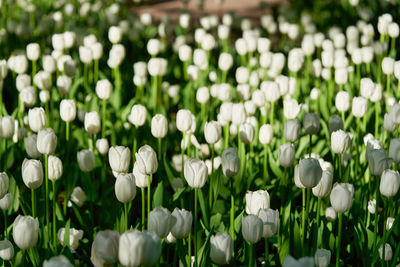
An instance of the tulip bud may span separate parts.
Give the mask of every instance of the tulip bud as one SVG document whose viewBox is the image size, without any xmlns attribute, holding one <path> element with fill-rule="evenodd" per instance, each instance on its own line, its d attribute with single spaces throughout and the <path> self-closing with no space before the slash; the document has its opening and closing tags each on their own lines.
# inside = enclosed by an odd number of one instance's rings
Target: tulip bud
<svg viewBox="0 0 400 267">
<path fill-rule="evenodd" d="M 387 157 L 386 152 L 384 149 L 374 149 L 368 153 L 367 151 L 367 157 L 369 168 L 371 174 L 377 176 L 381 176 L 384 170 L 388 169 L 391 165 L 393 160 L 391 158 Z"/>
<path fill-rule="evenodd" d="M 41 129 L 45 127 L 46 123 L 46 117 L 44 109 L 40 107 L 41 108 L 37 108 L 29 109 L 28 115 L 29 125 L 29 126 L 33 132 L 37 132 Z"/>
<path fill-rule="evenodd" d="M 151 127 L 151 131 L 152 135 L 156 138 L 164 138 L 166 135 L 168 131 L 168 122 L 166 118 L 161 114 L 157 114 L 152 118 Z"/>
<path fill-rule="evenodd" d="M 208 173 L 208 169 L 205 163 L 202 161 L 198 159 L 194 158 L 190 158 L 184 162 L 184 176 L 188 184 L 193 188 L 202 188 L 204 185 L 207 179 Z"/>
<path fill-rule="evenodd" d="M 393 122 L 397 125 L 399 125 L 400 123 L 400 104 L 396 103 L 397 104 L 392 105 L 390 108 L 389 114 Z"/>
<path fill-rule="evenodd" d="M 232 105 L 232 116 L 231 114 L 232 123 L 236 126 L 238 126 L 244 123 L 246 119 L 246 112 L 243 104 L 241 103 L 236 103 Z"/>
<path fill-rule="evenodd" d="M 210 252 L 210 257 L 213 262 L 219 265 L 227 264 L 231 258 L 232 257 L 233 249 L 233 243 L 232 238 L 229 234 L 222 232 L 220 232 L 215 235 L 211 236 L 210 241 L 211 245 Z"/>
<path fill-rule="evenodd" d="M 40 55 L 40 48 L 39 44 L 35 43 L 31 43 L 26 46 L 26 50 L 27 58 L 32 61 L 35 61 L 39 59 Z"/>
<path fill-rule="evenodd" d="M 278 228 L 279 212 L 278 210 L 268 209 L 261 209 L 258 215 L 261 220 L 262 220 L 263 224 L 263 232 L 262 237 L 265 238 L 269 238 L 276 234 Z"/>
<path fill-rule="evenodd" d="M 139 266 L 143 263 L 145 255 L 145 250 L 146 242 L 144 237 L 141 232 L 135 230 L 132 231 L 128 231 L 122 234 L 119 239 L 119 247 L 118 256 L 120 263 L 124 266 Z"/>
<path fill-rule="evenodd" d="M 343 213 L 349 210 L 351 206 L 353 198 L 354 192 L 354 188 L 352 184 L 344 183 L 336 183 L 333 188 L 330 195 L 330 202 L 334 210 L 338 213 Z"/>
<path fill-rule="evenodd" d="M 380 259 L 383 259 L 385 261 L 389 261 L 391 260 L 393 256 L 393 252 L 391 247 L 389 243 L 385 243 L 385 253 L 383 258 L 383 246 L 382 244 L 379 248 L 379 255 Z"/>
<path fill-rule="evenodd" d="M 244 239 L 249 243 L 254 244 L 258 242 L 261 238 L 263 233 L 263 222 L 258 216 L 252 215 L 248 215 L 250 216 L 242 217 L 242 234 Z"/>
<path fill-rule="evenodd" d="M 9 180 L 8 176 L 5 172 L 1 172 L 0 175 L 0 199 L 1 199 L 7 194 L 9 186 Z"/>
<path fill-rule="evenodd" d="M 77 159 L 80 170 L 84 172 L 89 172 L 93 170 L 95 166 L 95 157 L 93 151 L 89 149 L 90 150 L 82 150 L 77 153 Z"/>
<path fill-rule="evenodd" d="M 190 111 L 188 110 L 182 109 L 178 111 L 176 118 L 176 123 L 177 129 L 183 133 L 184 133 L 190 130 L 192 123 L 192 115 Z"/>
<path fill-rule="evenodd" d="M 208 144 L 214 145 L 216 143 L 221 139 L 221 127 L 219 123 L 215 121 L 210 121 L 212 122 L 206 122 L 205 126 L 204 127 L 204 132 L 205 138 Z"/>
<path fill-rule="evenodd" d="M 391 133 L 391 132 L 395 131 L 396 127 L 396 125 L 392 120 L 389 114 L 387 113 L 385 113 L 384 116 L 384 129 L 387 131 Z"/>
<path fill-rule="evenodd" d="M 58 77 L 56 83 L 58 91 L 61 95 L 65 96 L 69 94 L 72 84 L 72 79 L 69 77 L 65 75 L 62 75 Z"/>
<path fill-rule="evenodd" d="M 30 216 L 24 216 L 18 215 L 14 221 L 13 226 L 13 239 L 16 244 L 20 249 L 25 250 L 29 249 L 35 246 L 37 242 L 38 238 L 39 223 L 38 219 Z"/>
<path fill-rule="evenodd" d="M 376 212 L 376 199 L 372 199 L 374 200 L 369 200 L 368 203 L 368 208 L 367 206 L 368 211 L 372 214 L 375 214 Z"/>
<path fill-rule="evenodd" d="M 111 43 L 116 44 L 120 42 L 121 42 L 122 36 L 122 31 L 120 27 L 118 26 L 111 26 L 108 31 L 108 39 L 109 39 Z"/>
<path fill-rule="evenodd" d="M 285 168 L 286 168 L 290 167 L 293 163 L 295 158 L 295 149 L 293 144 L 284 144 L 280 146 L 279 147 L 278 154 L 279 164 Z"/>
<path fill-rule="evenodd" d="M 316 253 L 315 254 L 314 260 L 317 267 L 328 267 L 330 263 L 331 259 L 331 253 L 329 250 L 323 249 L 317 249 Z"/>
<path fill-rule="evenodd" d="M 318 132 L 320 128 L 320 119 L 318 115 L 313 113 L 306 113 L 303 118 L 303 126 L 307 134 L 311 134 L 310 135 L 318 133 Z"/>
<path fill-rule="evenodd" d="M 97 139 L 96 142 L 96 147 L 100 154 L 102 155 L 106 155 L 108 153 L 109 149 L 109 144 L 107 139 L 103 138 L 104 139 Z"/>
<path fill-rule="evenodd" d="M 312 188 L 312 191 L 315 196 L 319 198 L 323 198 L 327 196 L 329 193 L 332 187 L 333 175 L 328 171 L 323 171 L 322 174 L 321 179 L 316 186 Z"/>
<path fill-rule="evenodd" d="M 67 244 L 71 249 L 75 251 L 78 247 L 79 246 L 79 242 L 82 238 L 83 236 L 83 232 L 82 230 L 78 230 L 74 228 L 70 228 L 69 231 L 69 244 Z M 64 245 L 65 228 L 60 228 L 57 234 L 57 236 L 61 244 Z"/>
<path fill-rule="evenodd" d="M 5 117 L 0 117 L 0 137 L 4 139 L 9 139 L 13 137 L 15 129 L 15 121 L 13 117 L 9 116 L 3 116 Z"/>
<path fill-rule="evenodd" d="M 110 166 L 114 172 L 121 173 L 127 173 L 129 168 L 131 156 L 130 148 L 122 146 L 117 146 L 115 147 L 111 147 L 108 152 Z M 136 155 L 136 159 L 138 159 L 137 157 Z"/>
<path fill-rule="evenodd" d="M 0 258 L 4 261 L 10 261 L 14 256 L 14 248 L 11 242 L 7 240 L 3 240 L 1 241 L 0 242 Z"/>
<path fill-rule="evenodd" d="M 99 80 L 96 85 L 96 93 L 99 98 L 103 100 L 106 100 L 110 98 L 112 91 L 113 90 L 111 82 L 110 82 L 106 79 L 102 79 L 104 80 Z"/>
<path fill-rule="evenodd" d="M 172 220 L 175 221 L 175 222 L 170 230 L 174 237 L 178 239 L 185 238 L 188 236 L 191 230 L 193 218 L 191 212 L 184 209 L 181 209 L 175 208 L 171 215 L 172 216 Z"/>
<path fill-rule="evenodd" d="M 290 142 L 294 142 L 298 140 L 300 135 L 300 122 L 296 119 L 291 119 L 284 122 L 284 135 L 286 140 Z"/>
<path fill-rule="evenodd" d="M 380 186 L 380 190 L 381 194 L 389 198 L 395 196 L 397 193 L 399 189 L 400 185 L 400 177 L 399 172 L 387 169 L 385 170 L 384 170 L 381 177 Z"/>
<path fill-rule="evenodd" d="M 341 91 L 336 94 L 335 103 L 336 108 L 341 112 L 345 112 L 349 109 L 350 105 L 350 96 L 348 92 L 344 91 Z"/>
<path fill-rule="evenodd" d="M 9 193 L 7 193 L 4 197 L 0 199 L 0 207 L 3 211 L 7 211 L 11 208 L 13 201 L 12 195 Z"/>
<path fill-rule="evenodd" d="M 227 71 L 232 67 L 233 63 L 233 58 L 231 54 L 227 53 L 221 53 L 219 56 L 218 63 L 218 67 L 223 71 Z"/>
<path fill-rule="evenodd" d="M 83 188 L 79 187 L 80 186 L 74 188 L 71 194 L 71 198 L 70 196 L 71 201 L 75 203 L 78 207 L 82 207 L 87 198 L 86 193 L 81 189 Z"/>
<path fill-rule="evenodd" d="M 250 215 L 258 215 L 259 211 L 263 209 L 269 209 L 270 205 L 270 200 L 268 192 L 265 190 L 258 190 L 258 191 L 251 192 L 253 191 L 248 191 L 246 194 L 246 213 Z"/>
<path fill-rule="evenodd" d="M 22 177 L 24 182 L 27 187 L 31 189 L 35 189 L 39 187 L 42 183 L 43 181 L 43 169 L 41 161 L 37 160 L 32 160 L 24 159 L 23 163 L 22 164 Z"/>
<path fill-rule="evenodd" d="M 55 181 L 59 179 L 62 175 L 63 167 L 62 162 L 58 157 L 54 156 L 49 156 L 48 159 L 48 179 L 52 181 Z"/>
<path fill-rule="evenodd" d="M 325 217 L 326 215 L 327 220 L 332 222 L 336 220 L 337 214 L 334 208 L 332 207 L 328 207 L 325 212 Z"/>
<path fill-rule="evenodd" d="M 139 172 L 145 175 L 151 175 L 155 173 L 157 171 L 158 167 L 158 162 L 156 153 L 153 149 L 153 148 L 148 145 L 145 145 L 140 148 L 136 154 L 136 161 Z M 129 161 L 128 159 L 128 163 L 129 165 Z"/>
<path fill-rule="evenodd" d="M 394 65 L 395 61 L 393 58 L 388 57 L 384 57 L 381 64 L 382 70 L 382 71 L 385 75 L 389 75 L 393 74 L 394 69 Z"/>
<path fill-rule="evenodd" d="M 57 143 L 57 137 L 54 132 L 51 128 L 45 128 L 47 129 L 42 129 L 38 132 L 37 139 L 37 150 L 42 154 L 49 155 L 54 153 Z"/>
<path fill-rule="evenodd" d="M 395 163 L 399 163 L 400 161 L 400 139 L 398 138 L 394 138 L 390 141 L 389 152 L 389 157 L 392 158 Z"/>
<path fill-rule="evenodd" d="M 118 259 L 119 239 L 120 235 L 117 231 L 109 230 L 105 230 L 103 231 L 99 231 L 96 235 L 92 244 L 91 251 L 91 261 L 95 267 L 105 266 L 112 265 L 116 263 Z"/>
<path fill-rule="evenodd" d="M 295 119 L 299 113 L 300 111 L 300 106 L 297 101 L 298 100 L 287 98 L 284 101 L 284 116 L 288 119 Z"/>
<path fill-rule="evenodd" d="M 272 140 L 273 136 L 273 130 L 271 126 L 272 125 L 267 124 L 260 126 L 259 135 L 259 140 L 261 144 L 266 145 L 270 144 Z"/>
<path fill-rule="evenodd" d="M 330 118 L 328 124 L 329 132 L 332 136 L 332 133 L 339 130 L 343 130 L 343 122 L 340 116 L 336 115 L 332 115 Z"/>
<path fill-rule="evenodd" d="M 302 184 L 307 188 L 312 188 L 316 186 L 319 182 L 321 178 L 322 174 L 322 170 L 321 168 L 318 160 L 313 158 L 304 158 L 306 159 L 301 159 L 299 163 L 299 178 Z"/>
<path fill-rule="evenodd" d="M 42 267 L 73 267 L 74 265 L 70 263 L 70 262 L 67 257 L 63 256 L 65 255 L 60 255 L 58 256 L 54 256 L 49 259 L 50 260 L 45 260 Z"/>
<path fill-rule="evenodd" d="M 85 130 L 90 134 L 97 134 L 100 130 L 101 123 L 100 121 L 100 117 L 98 113 L 99 112 L 94 111 L 92 112 L 87 112 L 85 115 L 84 122 Z"/>
<path fill-rule="evenodd" d="M 131 174 L 119 174 L 117 177 L 115 184 L 115 193 L 118 200 L 122 203 L 127 203 L 131 201 L 135 198 L 136 194 L 136 190 L 135 177 Z"/>
<path fill-rule="evenodd" d="M 331 148 L 334 153 L 339 154 L 343 154 L 348 148 L 350 144 L 350 139 L 349 134 L 342 130 L 337 130 L 339 131 L 332 132 L 331 137 Z"/>
<path fill-rule="evenodd" d="M 314 265 L 314 259 L 311 257 L 304 257 L 297 260 L 291 256 L 289 255 L 284 258 L 283 265 L 285 267 L 295 267 L 293 266 L 300 267 L 313 267 Z"/>
<path fill-rule="evenodd" d="M 238 156 L 238 150 L 235 148 L 228 148 L 223 151 L 221 158 L 223 174 L 227 177 L 233 177 L 239 172 L 240 164 L 240 160 Z"/>
<path fill-rule="evenodd" d="M 389 231 L 392 227 L 395 219 L 392 217 L 388 217 L 386 221 L 386 226 L 385 226 L 387 231 Z"/>
<path fill-rule="evenodd" d="M 161 207 L 156 207 L 156 208 L 152 210 L 149 214 L 149 227 L 148 231 L 153 232 L 157 234 L 159 238 L 164 238 L 168 235 L 173 224 L 173 219 L 172 221 L 171 213 L 168 209 Z"/>
<path fill-rule="evenodd" d="M 352 103 L 352 113 L 355 117 L 360 118 L 362 118 L 365 114 L 368 107 L 368 103 L 366 99 L 362 97 L 354 97 Z"/>
<path fill-rule="evenodd" d="M 44 90 L 48 90 L 50 89 L 52 85 L 51 82 L 51 78 L 50 74 L 45 71 L 40 71 L 34 76 L 34 80 L 33 78 L 34 83 L 39 89 Z"/>
</svg>

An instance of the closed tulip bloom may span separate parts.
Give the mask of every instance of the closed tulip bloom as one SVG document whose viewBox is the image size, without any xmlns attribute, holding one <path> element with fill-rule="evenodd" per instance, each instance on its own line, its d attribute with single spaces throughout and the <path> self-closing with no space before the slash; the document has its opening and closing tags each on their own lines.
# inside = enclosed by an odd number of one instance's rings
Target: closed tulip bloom
<svg viewBox="0 0 400 267">
<path fill-rule="evenodd" d="M 298 140 L 300 135 L 300 130 L 301 126 L 299 121 L 296 119 L 291 119 L 284 122 L 284 135 L 286 140 L 290 142 L 294 142 Z"/>
<path fill-rule="evenodd" d="M 193 218 L 191 212 L 184 209 L 181 209 L 175 208 L 171 215 L 172 216 L 172 220 L 175 222 L 170 230 L 173 236 L 178 239 L 185 238 L 188 236 L 191 230 Z"/>
<path fill-rule="evenodd" d="M 342 119 L 339 115 L 332 115 L 329 120 L 328 125 L 330 135 L 331 134 L 336 131 L 341 130 L 343 130 L 344 127 Z"/>
<path fill-rule="evenodd" d="M 344 91 L 341 91 L 336 94 L 335 103 L 336 108 L 341 112 L 346 112 L 350 107 L 350 96 L 348 92 Z"/>
<path fill-rule="evenodd" d="M 149 227 L 148 231 L 153 232 L 158 235 L 159 238 L 165 238 L 169 234 L 170 230 L 173 225 L 173 220 L 171 216 L 171 212 L 167 209 L 163 207 L 156 207 L 156 208 L 152 210 L 149 214 Z"/>
<path fill-rule="evenodd" d="M 49 259 L 50 260 L 45 260 L 42 267 L 73 267 L 74 265 L 70 263 L 70 262 L 67 257 L 63 256 L 65 255 L 60 255 L 58 256 L 54 256 Z"/>
<path fill-rule="evenodd" d="M 268 209 L 261 209 L 258 215 L 261 220 L 262 220 L 263 224 L 263 232 L 262 237 L 265 238 L 269 238 L 276 234 L 278 227 L 279 216 L 279 212 L 278 210 Z"/>
<path fill-rule="evenodd" d="M 110 266 L 116 263 L 118 259 L 119 241 L 120 236 L 118 232 L 113 230 L 105 230 L 103 231 L 99 231 L 96 235 L 92 244 L 91 249 L 91 261 L 95 267 L 101 267 L 110 265 Z"/>
<path fill-rule="evenodd" d="M 322 170 L 318 160 L 313 158 L 304 158 L 306 159 L 301 159 L 299 163 L 299 178 L 302 184 L 307 188 L 312 188 L 316 186 L 319 182 L 321 178 L 322 174 Z"/>
<path fill-rule="evenodd" d="M 314 260 L 317 267 L 328 267 L 330 263 L 331 259 L 331 253 L 329 250 L 323 249 L 317 249 L 316 253 L 315 254 Z"/>
<path fill-rule="evenodd" d="M 111 26 L 108 31 L 108 39 L 109 39 L 111 43 L 116 44 L 120 42 L 122 38 L 122 31 L 120 27 L 116 26 Z"/>
<path fill-rule="evenodd" d="M 246 201 L 246 213 L 250 215 L 258 215 L 260 210 L 265 209 L 269 209 L 270 205 L 270 200 L 269 193 L 265 190 L 259 190 L 257 191 L 249 191 L 247 192 L 245 197 Z"/>
<path fill-rule="evenodd" d="M 218 60 L 218 67 L 223 71 L 227 71 L 232 67 L 233 63 L 233 58 L 231 54 L 227 53 L 221 53 Z"/>
<path fill-rule="evenodd" d="M 31 189 L 35 189 L 39 187 L 42 184 L 43 180 L 43 169 L 41 161 L 37 160 L 30 159 L 24 159 L 23 163 L 22 164 L 22 177 L 24 182 L 27 187 Z"/>
<path fill-rule="evenodd" d="M 147 188 L 148 186 L 148 179 L 147 175 L 140 172 L 138 168 L 138 164 L 137 160 L 134 164 L 134 166 L 132 172 L 135 177 L 136 185 L 140 188 Z M 150 177 L 150 184 L 152 181 L 152 174 Z"/>
<path fill-rule="evenodd" d="M 388 57 L 384 57 L 381 64 L 382 70 L 382 71 L 385 75 L 389 75 L 393 74 L 394 69 L 394 65 L 395 61 L 393 58 Z"/>
<path fill-rule="evenodd" d="M 202 188 L 204 185 L 207 179 L 208 173 L 208 169 L 205 163 L 199 159 L 194 158 L 190 158 L 185 161 L 184 166 L 184 176 L 188 184 L 193 188 Z"/>
<path fill-rule="evenodd" d="M 110 166 L 114 172 L 121 173 L 127 173 L 129 168 L 130 163 L 131 155 L 130 149 L 128 147 L 120 146 L 114 146 L 116 147 L 111 147 L 108 152 Z"/>
<path fill-rule="evenodd" d="M 89 172 L 93 170 L 95 166 L 95 157 L 93 151 L 89 149 L 90 150 L 82 150 L 77 153 L 77 159 L 80 170 L 84 172 Z"/>
<path fill-rule="evenodd" d="M 222 131 L 221 126 L 218 122 L 214 121 L 210 121 L 212 122 L 206 122 L 205 126 L 204 127 L 204 133 L 205 139 L 207 143 L 213 145 L 218 142 L 221 138 L 221 133 Z"/>
<path fill-rule="evenodd" d="M 273 130 L 271 126 L 272 125 L 267 124 L 260 126 L 259 135 L 259 140 L 261 144 L 266 145 L 270 144 L 272 140 L 273 136 Z"/>
<path fill-rule="evenodd" d="M 29 109 L 28 115 L 29 127 L 30 127 L 32 131 L 37 133 L 40 129 L 44 128 L 46 124 L 46 117 L 44 109 L 41 107 L 39 108 L 37 108 Z"/>
<path fill-rule="evenodd" d="M 9 139 L 13 137 L 15 128 L 14 125 L 15 125 L 15 121 L 13 117 L 9 116 L 2 116 L 4 117 L 0 117 L 0 137 L 4 139 Z"/>
<path fill-rule="evenodd" d="M 150 232 L 142 232 L 142 234 L 145 240 L 145 247 L 144 256 L 142 264 L 144 266 L 152 266 L 156 264 L 158 262 L 161 255 L 161 241 L 159 237 L 154 233 Z"/>
<path fill-rule="evenodd" d="M 38 219 L 30 216 L 24 216 L 18 215 L 14 221 L 13 226 L 13 239 L 17 246 L 22 250 L 26 250 L 31 248 L 35 246 L 37 242 L 38 238 L 39 223 Z"/>
<path fill-rule="evenodd" d="M 254 137 L 254 132 L 255 134 L 254 127 L 249 123 L 245 123 L 241 125 L 240 124 L 239 132 L 240 138 L 244 144 L 249 144 L 253 141 Z"/>
<path fill-rule="evenodd" d="M 348 148 L 350 144 L 350 137 L 348 133 L 342 130 L 337 130 L 339 131 L 332 132 L 331 137 L 331 148 L 334 153 L 339 154 L 343 154 Z"/>
<path fill-rule="evenodd" d="M 69 231 L 69 244 L 65 244 L 68 245 L 72 250 L 76 250 L 77 249 L 79 245 L 79 241 L 81 240 L 83 236 L 83 232 L 82 230 L 78 230 L 74 228 L 70 228 Z M 57 236 L 61 244 L 64 245 L 65 228 L 60 228 L 57 234 Z"/>
<path fill-rule="evenodd" d="M 242 233 L 243 237 L 248 243 L 253 244 L 257 243 L 262 237 L 263 231 L 263 222 L 258 216 L 254 215 L 248 215 L 250 216 L 242 217 Z"/>
<path fill-rule="evenodd" d="M 37 148 L 40 153 L 47 155 L 54 154 L 57 144 L 57 137 L 54 132 L 51 128 L 45 128 L 47 129 L 42 129 L 38 132 L 37 139 Z"/>
<path fill-rule="evenodd" d="M 296 165 L 294 169 L 294 180 L 296 187 L 301 188 L 299 189 L 303 189 L 307 188 L 301 183 L 299 176 L 299 165 Z"/>
<path fill-rule="evenodd" d="M 192 115 L 190 111 L 185 109 L 180 109 L 177 113 L 176 119 L 176 123 L 177 129 L 183 133 L 185 133 L 189 131 L 191 127 L 192 123 Z"/>
<path fill-rule="evenodd" d="M 371 214 L 375 214 L 376 212 L 376 199 L 372 199 L 374 200 L 370 200 L 369 199 L 368 204 L 367 208 L 368 210 Z"/>
<path fill-rule="evenodd" d="M 289 98 L 286 98 L 284 101 L 284 116 L 288 119 L 294 119 L 296 118 L 300 111 L 300 106 L 297 101 L 297 100 Z"/>
<path fill-rule="evenodd" d="M 290 167 L 293 163 L 295 158 L 295 149 L 293 144 L 284 144 L 279 146 L 278 154 L 279 164 L 285 168 L 286 168 Z"/>
<path fill-rule="evenodd" d="M 55 181 L 59 179 L 62 175 L 63 170 L 63 166 L 62 162 L 58 157 L 54 156 L 49 156 L 48 159 L 48 179 L 52 181 Z"/>
<path fill-rule="evenodd" d="M 400 177 L 399 172 L 387 169 L 385 170 L 384 170 L 381 177 L 380 186 L 380 190 L 381 194 L 389 198 L 395 196 L 397 193 L 399 189 L 400 185 Z"/>
<path fill-rule="evenodd" d="M 236 103 L 232 105 L 232 113 L 231 117 L 232 123 L 236 126 L 238 126 L 244 123 L 246 119 L 246 113 L 244 105 L 241 103 Z"/>
<path fill-rule="evenodd" d="M 325 215 L 327 219 L 327 220 L 332 222 L 336 220 L 337 214 L 334 208 L 332 207 L 328 207 L 325 211 Z"/>
<path fill-rule="evenodd" d="M 314 259 L 311 257 L 304 257 L 297 260 L 291 256 L 289 255 L 285 257 L 283 263 L 283 267 L 314 267 Z"/>
<path fill-rule="evenodd" d="M 90 48 L 84 46 L 80 46 L 79 49 L 79 57 L 82 63 L 86 64 L 90 64 L 92 62 L 93 58 L 92 52 Z"/>
<path fill-rule="evenodd" d="M 233 177 L 239 172 L 240 166 L 240 160 L 238 156 L 238 150 L 235 148 L 226 148 L 222 153 L 221 159 L 222 167 L 223 174 L 227 177 Z"/>
<path fill-rule="evenodd" d="M 65 75 L 59 75 L 57 79 L 56 84 L 58 91 L 62 96 L 64 96 L 68 95 L 72 86 L 72 78 Z"/>
<path fill-rule="evenodd" d="M 386 131 L 391 133 L 395 131 L 396 127 L 396 125 L 392 120 L 389 114 L 387 113 L 385 113 L 384 118 L 384 128 Z"/>
<path fill-rule="evenodd" d="M 332 187 L 333 177 L 332 173 L 328 171 L 323 171 L 321 178 L 321 179 L 318 184 L 314 187 L 312 189 L 313 194 L 317 197 L 319 198 L 323 198 L 327 196 L 330 192 Z"/>
<path fill-rule="evenodd" d="M 139 172 L 146 175 L 150 175 L 155 173 L 157 171 L 158 167 L 158 162 L 156 153 L 153 149 L 153 148 L 148 145 L 145 145 L 140 148 L 136 154 L 136 159 L 137 165 Z M 129 165 L 129 160 L 128 163 Z"/>
<path fill-rule="evenodd" d="M 317 134 L 320 128 L 320 120 L 319 115 L 312 113 L 306 113 L 303 118 L 303 126 L 307 134 Z"/>
<path fill-rule="evenodd" d="M 362 118 L 365 114 L 367 110 L 368 106 L 368 103 L 366 99 L 362 97 L 354 97 L 352 103 L 352 113 L 355 117 L 360 118 Z"/>
<path fill-rule="evenodd" d="M 152 119 L 151 126 L 151 131 L 152 135 L 156 138 L 164 138 L 166 135 L 168 131 L 168 122 L 164 115 L 160 114 L 156 114 Z"/>
<path fill-rule="evenodd" d="M 9 240 L 3 240 L 1 241 L 0 242 L 0 258 L 4 261 L 10 261 L 14 256 L 14 248 L 12 244 Z"/>
<path fill-rule="evenodd" d="M 388 217 L 386 221 L 386 226 L 385 226 L 387 231 L 389 231 L 392 227 L 395 220 L 396 219 L 392 217 Z"/>
<path fill-rule="evenodd" d="M 71 201 L 77 205 L 78 207 L 82 207 L 85 202 L 87 198 L 86 194 L 81 187 L 77 186 L 79 187 L 75 187 L 72 192 L 70 197 Z"/>
<path fill-rule="evenodd" d="M 399 125 L 400 123 L 400 105 L 398 102 L 390 107 L 389 114 L 393 122 L 397 125 Z"/>
<path fill-rule="evenodd" d="M 131 201 L 135 198 L 136 194 L 136 190 L 135 177 L 131 174 L 119 174 L 117 177 L 115 184 L 115 194 L 118 200 L 122 203 L 127 203 Z"/>
<path fill-rule="evenodd" d="M 106 155 L 108 153 L 109 149 L 109 144 L 107 139 L 105 138 L 101 138 L 103 139 L 97 139 L 96 142 L 96 147 L 100 154 L 102 155 Z"/>
<path fill-rule="evenodd" d="M 233 249 L 233 243 L 232 238 L 229 234 L 222 232 L 220 232 L 215 235 L 211 236 L 210 241 L 211 246 L 210 251 L 210 257 L 213 262 L 219 265 L 227 264 L 231 258 L 232 257 Z"/>
<path fill-rule="evenodd" d="M 390 141 L 389 152 L 389 157 L 392 158 L 395 163 L 399 163 L 400 161 L 400 139 L 398 138 L 394 138 Z"/>
<path fill-rule="evenodd" d="M 369 168 L 370 171 L 372 175 L 377 176 L 381 176 L 384 170 L 388 169 L 391 165 L 393 160 L 391 158 L 387 157 L 386 152 L 384 149 L 374 149 L 369 152 L 369 154 L 367 151 L 367 157 Z"/>
<path fill-rule="evenodd" d="M 354 188 L 352 184 L 344 183 L 335 184 L 331 192 L 330 197 L 330 202 L 334 210 L 338 213 L 343 213 L 349 210 L 351 206 L 353 198 L 354 192 Z"/>
<path fill-rule="evenodd" d="M 106 79 L 102 79 L 97 82 L 95 90 L 98 97 L 103 100 L 106 100 L 110 98 L 113 88 L 111 82 Z"/>
<path fill-rule="evenodd" d="M 385 243 L 385 254 L 383 258 L 383 246 L 382 244 L 379 248 L 379 255 L 380 259 L 383 259 L 385 261 L 389 261 L 391 260 L 393 256 L 393 252 L 391 247 L 389 243 Z"/>
<path fill-rule="evenodd" d="M 99 114 L 95 111 L 91 112 L 87 112 L 85 115 L 84 122 L 85 130 L 90 134 L 97 134 L 100 130 L 101 123 Z"/>
<path fill-rule="evenodd" d="M 32 61 L 35 61 L 39 59 L 40 55 L 40 48 L 39 44 L 35 43 L 31 43 L 26 46 L 26 54 L 28 59 Z"/>
<path fill-rule="evenodd" d="M 11 208 L 13 201 L 12 195 L 9 193 L 7 193 L 4 197 L 0 199 L 0 207 L 3 211 L 7 211 Z"/>
<path fill-rule="evenodd" d="M 8 175 L 4 172 L 1 172 L 0 175 L 0 199 L 1 199 L 7 194 L 9 186 L 9 179 Z"/>
</svg>

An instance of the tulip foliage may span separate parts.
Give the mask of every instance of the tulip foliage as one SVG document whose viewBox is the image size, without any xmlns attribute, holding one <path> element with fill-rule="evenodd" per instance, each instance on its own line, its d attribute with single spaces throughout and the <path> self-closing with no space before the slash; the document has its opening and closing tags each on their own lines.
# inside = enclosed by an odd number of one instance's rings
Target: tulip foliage
<svg viewBox="0 0 400 267">
<path fill-rule="evenodd" d="M 157 20 L 150 14 L 132 10 L 130 1 L 0 1 L 0 218 L 0 264 L 7 266 L 216 266 L 394 266 L 400 262 L 400 173 L 400 59 L 397 52 L 399 29 L 395 16 L 367 6 L 354 7 L 359 1 L 332 1 L 352 19 L 341 21 L 341 26 L 326 26 L 318 17 L 330 12 L 325 4 L 298 15 L 283 10 L 253 20 L 231 14 L 201 16 L 198 20 L 189 13 L 182 13 L 177 20 Z M 398 11 L 399 5 L 385 0 L 382 9 L 392 4 Z"/>
</svg>

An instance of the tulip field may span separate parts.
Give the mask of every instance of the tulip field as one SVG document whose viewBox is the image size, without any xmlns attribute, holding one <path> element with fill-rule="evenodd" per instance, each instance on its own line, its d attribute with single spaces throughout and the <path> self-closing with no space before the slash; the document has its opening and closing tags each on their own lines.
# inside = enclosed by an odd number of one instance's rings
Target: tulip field
<svg viewBox="0 0 400 267">
<path fill-rule="evenodd" d="M 399 3 L 387 0 L 311 1 L 310 5 L 292 1 L 261 9 L 262 15 L 251 19 L 234 12 L 195 15 L 182 10 L 176 19 L 156 18 L 149 12 L 140 12 L 141 1 L 44 0 L 0 0 L 0 263 L 4 266 L 96 266 L 171 266 L 175 267 L 242 266 L 326 267 L 331 266 L 400 266 L 400 134 L 400 108 Z"/>
</svg>

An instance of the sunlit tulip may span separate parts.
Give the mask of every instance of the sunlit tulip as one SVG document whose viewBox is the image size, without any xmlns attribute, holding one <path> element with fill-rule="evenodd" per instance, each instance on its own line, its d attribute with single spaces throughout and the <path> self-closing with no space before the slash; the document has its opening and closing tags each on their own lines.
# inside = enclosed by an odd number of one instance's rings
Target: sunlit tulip
<svg viewBox="0 0 400 267">
<path fill-rule="evenodd" d="M 119 243 L 119 239 L 120 235 L 117 231 L 109 230 L 105 230 L 103 231 L 99 231 L 96 235 L 92 244 L 91 249 L 91 261 L 95 267 L 100 267 L 104 266 L 111 265 L 117 262 L 118 258 Z"/>
<path fill-rule="evenodd" d="M 18 215 L 14 221 L 13 226 L 13 239 L 16 244 L 20 249 L 25 250 L 29 249 L 35 246 L 37 242 L 38 238 L 39 224 L 38 218 L 34 218 L 30 216 L 24 216 Z"/>
</svg>

